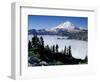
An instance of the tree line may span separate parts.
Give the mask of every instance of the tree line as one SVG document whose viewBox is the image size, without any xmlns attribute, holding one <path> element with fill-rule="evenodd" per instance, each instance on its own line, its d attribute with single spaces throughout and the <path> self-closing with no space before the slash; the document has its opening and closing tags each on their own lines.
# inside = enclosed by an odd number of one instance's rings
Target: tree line
<svg viewBox="0 0 100 82">
<path fill-rule="evenodd" d="M 59 51 L 59 45 L 58 44 L 50 46 L 48 45 L 45 46 L 44 43 L 43 37 L 42 36 L 38 37 L 39 36 L 35 35 L 33 36 L 31 42 L 29 39 L 28 46 L 28 56 L 30 59 L 29 58 L 29 63 L 32 64 L 35 62 L 37 63 L 34 65 L 41 65 L 40 62 L 43 61 L 47 64 L 45 65 L 63 65 L 72 64 L 87 63 L 87 56 L 84 60 L 78 59 L 77 59 L 72 56 L 71 48 L 70 44 L 68 48 L 67 49 L 66 45 L 62 51 Z"/>
</svg>

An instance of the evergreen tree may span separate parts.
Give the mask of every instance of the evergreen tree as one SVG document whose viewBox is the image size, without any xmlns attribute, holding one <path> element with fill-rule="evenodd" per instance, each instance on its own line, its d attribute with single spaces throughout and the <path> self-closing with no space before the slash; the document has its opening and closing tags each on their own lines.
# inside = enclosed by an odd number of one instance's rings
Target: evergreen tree
<svg viewBox="0 0 100 82">
<path fill-rule="evenodd" d="M 66 54 L 66 50 L 67 50 L 65 45 L 64 52 L 65 56 Z"/>
<path fill-rule="evenodd" d="M 38 39 L 37 35 L 34 35 L 32 38 L 32 46 L 34 47 L 38 47 L 39 43 L 40 45 L 39 37 Z"/>
<path fill-rule="evenodd" d="M 88 57 L 86 56 L 84 60 L 86 64 L 88 61 Z"/>
<path fill-rule="evenodd" d="M 66 55 L 69 55 L 69 49 L 67 47 L 67 51 Z"/>
<path fill-rule="evenodd" d="M 69 56 L 72 57 L 71 48 L 71 46 L 69 46 Z"/>
<path fill-rule="evenodd" d="M 58 44 L 56 44 L 56 53 L 58 53 L 58 48 L 59 48 Z"/>
<path fill-rule="evenodd" d="M 29 39 L 28 45 L 28 49 L 29 51 L 32 47 L 31 42 Z"/>
<path fill-rule="evenodd" d="M 42 35 L 40 38 L 40 43 L 44 49 L 44 41 Z"/>
<path fill-rule="evenodd" d="M 55 45 L 53 45 L 53 52 L 55 52 Z"/>
</svg>

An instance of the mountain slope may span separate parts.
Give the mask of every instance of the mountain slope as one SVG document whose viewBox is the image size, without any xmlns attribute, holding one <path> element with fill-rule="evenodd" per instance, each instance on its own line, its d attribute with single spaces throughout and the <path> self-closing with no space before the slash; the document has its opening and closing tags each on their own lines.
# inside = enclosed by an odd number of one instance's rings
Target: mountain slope
<svg viewBox="0 0 100 82">
<path fill-rule="evenodd" d="M 67 22 L 62 23 L 55 27 L 50 30 L 57 32 L 59 30 L 67 30 L 68 32 L 72 32 L 79 31 L 81 29 L 79 28 L 69 21 L 65 21 Z"/>
<path fill-rule="evenodd" d="M 34 34 L 39 35 L 53 35 L 66 36 L 69 38 L 67 39 L 74 39 L 87 41 L 88 39 L 88 35 L 87 37 L 88 33 L 88 30 L 87 29 L 83 29 L 79 27 L 78 27 L 69 21 L 65 21 L 67 22 L 62 23 L 55 27 L 53 27 L 53 28 L 48 30 L 44 29 L 40 29 L 38 30 L 34 29 L 28 30 L 28 34 L 31 35 L 29 34 L 36 35 Z"/>
</svg>

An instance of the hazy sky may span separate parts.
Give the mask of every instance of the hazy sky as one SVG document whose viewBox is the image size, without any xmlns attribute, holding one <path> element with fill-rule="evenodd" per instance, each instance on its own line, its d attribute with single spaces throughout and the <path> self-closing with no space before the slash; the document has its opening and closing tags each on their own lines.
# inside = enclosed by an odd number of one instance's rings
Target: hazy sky
<svg viewBox="0 0 100 82">
<path fill-rule="evenodd" d="M 45 29 L 43 28 L 48 29 L 58 26 L 60 24 L 65 22 L 68 21 L 72 22 L 73 24 L 79 27 L 86 28 L 87 28 L 88 22 L 88 18 L 86 17 L 76 17 L 62 16 L 50 16 L 36 15 L 29 15 L 28 18 L 28 29 Z"/>
</svg>

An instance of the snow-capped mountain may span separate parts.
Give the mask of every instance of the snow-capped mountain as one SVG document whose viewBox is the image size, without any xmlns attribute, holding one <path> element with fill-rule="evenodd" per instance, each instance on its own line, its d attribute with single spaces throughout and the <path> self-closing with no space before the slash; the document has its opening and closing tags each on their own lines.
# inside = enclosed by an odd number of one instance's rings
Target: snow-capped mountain
<svg viewBox="0 0 100 82">
<path fill-rule="evenodd" d="M 49 30 L 45 29 L 41 29 L 35 30 L 37 29 L 32 29 L 28 30 L 28 34 L 31 35 L 53 35 L 66 36 L 69 38 L 67 39 L 75 39 L 87 41 L 88 38 L 87 33 L 88 35 L 88 31 L 89 30 L 78 27 L 71 22 L 69 21 L 65 21 L 67 22 L 62 23 L 57 26 L 52 28 L 53 29 L 47 29 Z"/>
<path fill-rule="evenodd" d="M 59 30 L 66 30 L 70 32 L 71 31 L 77 31 L 81 29 L 75 25 L 71 22 L 69 21 L 65 21 L 67 22 L 62 23 L 57 26 L 52 28 L 51 31 L 55 31 L 55 32 Z"/>
</svg>

